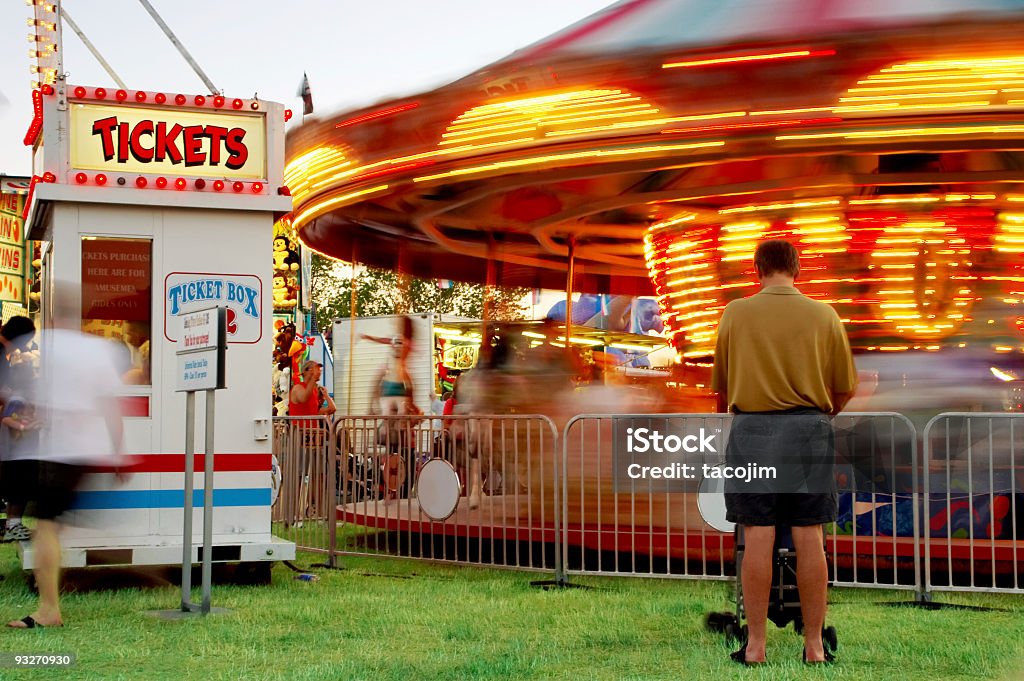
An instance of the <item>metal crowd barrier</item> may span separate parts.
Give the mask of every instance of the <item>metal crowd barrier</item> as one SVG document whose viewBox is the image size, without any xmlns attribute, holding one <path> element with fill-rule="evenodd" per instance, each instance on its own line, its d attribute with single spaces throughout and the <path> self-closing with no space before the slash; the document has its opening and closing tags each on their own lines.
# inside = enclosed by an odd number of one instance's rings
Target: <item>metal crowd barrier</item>
<svg viewBox="0 0 1024 681">
<path fill-rule="evenodd" d="M 1024 413 L 942 413 L 929 421 L 924 430 L 923 476 L 927 513 L 924 536 L 924 595 L 927 600 L 934 591 L 971 591 L 1024 593 L 1024 540 L 1021 525 L 1024 520 L 1021 493 L 1024 486 L 1024 469 L 1021 465 L 1024 446 Z"/>
<path fill-rule="evenodd" d="M 839 586 L 850 586 L 921 591 L 920 546 L 920 515 L 917 432 L 912 422 L 902 414 L 886 412 L 841 413 L 832 420 L 836 440 L 836 471 L 839 506 L 837 522 L 829 526 L 826 540 L 830 570 L 830 583 Z"/>
<path fill-rule="evenodd" d="M 275 447 L 285 481 L 272 517 L 301 550 L 328 554 L 332 565 L 338 555 L 392 555 L 429 560 L 546 571 L 554 570 L 558 527 L 556 429 L 548 417 L 528 415 L 345 416 L 300 427 L 299 418 L 277 419 Z M 421 468 L 434 459 L 444 460 L 455 470 L 451 486 L 428 491 L 451 499 L 454 507 L 448 518 L 429 517 L 421 507 L 417 482 Z M 322 499 L 333 501 L 331 515 Z"/>
<path fill-rule="evenodd" d="M 276 535 L 295 542 L 297 550 L 327 555 L 328 565 L 335 566 L 336 522 L 336 469 L 337 451 L 332 418 L 324 416 L 309 417 L 275 417 L 273 421 L 273 452 L 275 469 L 272 473 L 272 483 L 277 489 L 271 512 L 272 527 Z"/>
<path fill-rule="evenodd" d="M 560 439 L 551 419 L 537 415 L 283 417 L 274 419 L 275 501 L 271 515 L 275 533 L 296 542 L 298 550 L 325 555 L 332 566 L 340 555 L 394 555 L 428 560 L 554 572 L 557 582 L 581 574 L 729 580 L 734 576 L 732 532 L 716 530 L 704 521 L 695 493 L 657 490 L 651 480 L 618 487 L 613 478 L 614 419 L 624 416 L 667 430 L 715 433 L 722 446 L 701 456 L 711 466 L 722 462 L 732 419 L 728 414 L 643 415 L 580 415 L 567 422 Z M 1024 414 L 946 413 L 934 417 L 923 430 L 923 457 L 918 457 L 918 434 L 909 419 L 896 413 L 850 413 L 835 417 L 839 518 L 826 534 L 831 580 L 834 585 L 915 590 L 923 600 L 933 591 L 986 591 L 1024 593 L 1024 542 L 1022 538 L 1024 470 L 1019 463 Z M 420 506 L 416 480 L 421 467 L 435 459 L 446 461 L 458 475 L 450 516 L 430 518 Z M 479 502 L 473 496 L 474 479 L 479 479 Z"/>
<path fill-rule="evenodd" d="M 626 490 L 614 480 L 615 419 L 625 415 L 593 414 L 576 416 L 567 423 L 563 433 L 562 466 L 562 514 L 561 570 L 556 577 L 560 581 L 573 574 L 728 579 L 733 543 L 732 534 L 716 531 L 704 521 L 698 508 L 696 494 L 656 492 L 654 480 L 630 484 Z M 627 415 L 645 427 L 697 433 L 702 428 L 717 435 L 726 435 L 732 416 L 725 414 L 697 414 L 693 415 Z M 724 447 L 715 454 L 708 452 L 705 461 L 711 465 L 724 461 Z"/>
<path fill-rule="evenodd" d="M 714 529 L 702 514 L 694 484 L 683 490 L 666 491 L 652 479 L 617 486 L 613 476 L 614 420 L 628 416 L 632 425 L 666 432 L 697 434 L 702 432 L 718 435 L 716 451 L 696 454 L 701 464 L 716 465 L 723 462 L 732 419 L 730 414 L 692 414 L 610 415 L 578 415 L 567 424 L 563 436 L 561 572 L 556 577 L 561 580 L 572 574 L 714 579 L 726 579 L 734 577 L 734 533 Z M 830 580 L 838 585 L 920 589 L 918 540 L 916 431 L 910 421 L 897 413 L 844 414 L 834 420 L 839 480 L 840 521 L 829 527 L 826 545 L 830 560 Z M 719 502 L 724 522 L 724 498 Z"/>
</svg>

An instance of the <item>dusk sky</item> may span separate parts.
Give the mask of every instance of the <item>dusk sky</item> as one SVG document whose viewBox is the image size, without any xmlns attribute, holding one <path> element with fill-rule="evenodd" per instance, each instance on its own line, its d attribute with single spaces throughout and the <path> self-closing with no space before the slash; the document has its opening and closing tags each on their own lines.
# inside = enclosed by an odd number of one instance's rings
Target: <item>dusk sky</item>
<svg viewBox="0 0 1024 681">
<path fill-rule="evenodd" d="M 258 92 L 261 99 L 281 102 L 300 113 L 301 101 L 295 96 L 304 71 L 308 74 L 317 114 L 368 105 L 380 100 L 436 87 L 497 60 L 610 4 L 612 0 L 430 0 L 361 0 L 280 2 L 267 0 L 150 0 L 217 87 L 230 97 L 249 97 Z M 205 94 L 205 87 L 136 0 L 64 0 L 65 8 L 130 89 Z M 9 0 L 0 12 L 0 53 L 4 66 L 0 75 L 0 175 L 28 175 L 31 171 L 30 152 L 21 142 L 31 119 L 28 25 L 31 7 Z M 110 86 L 115 84 L 74 33 L 64 27 L 64 68 L 73 84 Z"/>
</svg>

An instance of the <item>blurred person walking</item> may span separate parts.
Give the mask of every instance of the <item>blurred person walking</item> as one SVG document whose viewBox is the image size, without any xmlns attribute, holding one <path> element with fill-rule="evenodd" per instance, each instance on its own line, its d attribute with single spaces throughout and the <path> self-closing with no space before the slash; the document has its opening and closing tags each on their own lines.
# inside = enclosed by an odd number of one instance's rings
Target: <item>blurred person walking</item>
<svg viewBox="0 0 1024 681">
<path fill-rule="evenodd" d="M 121 386 L 116 353 L 110 342 L 81 332 L 76 308 L 67 298 L 57 295 L 54 307 L 54 329 L 43 331 L 41 345 L 41 375 L 33 395 L 35 417 L 42 420 L 38 449 L 11 452 L 27 504 L 26 512 L 38 521 L 32 540 L 33 568 L 40 599 L 37 609 L 29 615 L 7 623 L 11 628 L 28 628 L 64 626 L 59 604 L 59 584 L 61 557 L 59 517 L 72 506 L 77 486 L 89 466 L 119 466 L 122 462 L 122 423 L 117 401 Z"/>
<path fill-rule="evenodd" d="M 11 374 L 11 363 L 15 356 L 26 350 L 35 336 L 36 328 L 31 319 L 23 316 L 12 316 L 0 330 L 0 400 L 3 404 L 3 418 L 15 417 L 27 407 L 23 394 L 28 385 L 18 385 L 19 381 Z M 0 495 L 6 502 L 6 519 L 2 542 L 27 541 L 32 537 L 22 522 L 23 504 L 18 501 L 22 496 L 16 470 L 4 470 L 12 440 L 21 439 L 14 433 L 30 424 L 28 419 L 19 424 L 16 417 L 7 426 L 8 434 L 0 434 Z M 26 366 L 30 366 L 30 362 L 25 362 Z M 23 446 L 27 443 L 17 443 Z"/>
<path fill-rule="evenodd" d="M 719 323 L 711 388 L 718 393 L 719 410 L 735 412 L 726 452 L 727 465 L 775 465 L 789 478 L 770 485 L 734 483 L 726 486 L 727 519 L 743 527 L 745 547 L 740 576 L 749 634 L 742 648 L 731 655 L 733 660 L 743 664 L 765 663 L 767 617 L 773 570 L 773 552 L 777 527 L 791 527 L 797 556 L 797 582 L 805 631 L 804 662 L 831 662 L 834 658 L 823 646 L 822 636 L 827 600 L 827 564 L 824 549 L 823 524 L 835 521 L 837 506 L 832 470 L 834 436 L 829 418 L 843 409 L 856 389 L 856 373 L 848 338 L 838 314 L 827 304 L 805 297 L 793 286 L 799 271 L 799 253 L 792 243 L 772 239 L 757 246 L 753 261 L 762 288 L 757 294 L 728 303 Z"/>
</svg>

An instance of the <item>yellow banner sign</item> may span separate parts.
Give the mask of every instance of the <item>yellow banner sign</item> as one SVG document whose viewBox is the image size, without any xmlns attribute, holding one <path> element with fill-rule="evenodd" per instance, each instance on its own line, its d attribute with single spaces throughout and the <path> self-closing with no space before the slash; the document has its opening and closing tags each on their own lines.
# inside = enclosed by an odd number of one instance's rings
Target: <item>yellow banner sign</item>
<svg viewBox="0 0 1024 681">
<path fill-rule="evenodd" d="M 266 134 L 264 117 L 259 115 L 146 107 L 73 103 L 71 111 L 71 167 L 79 170 L 228 178 L 233 179 L 266 179 Z"/>
<path fill-rule="evenodd" d="M 25 303 L 24 294 L 24 281 L 23 277 L 4 274 L 0 274 L 0 301 L 9 302 Z"/>
<path fill-rule="evenodd" d="M 23 220 L 20 214 L 16 215 L 0 212 L 0 244 L 7 244 L 20 246 L 24 244 L 23 224 Z"/>
<path fill-rule="evenodd" d="M 19 193 L 4 191 L 0 193 L 0 214 L 17 216 L 21 217 L 24 207 L 24 196 Z"/>
<path fill-rule="evenodd" d="M 24 271 L 23 266 L 23 262 L 24 250 L 22 246 L 14 246 L 6 244 L 0 244 L 0 273 L 19 275 L 23 275 Z"/>
</svg>

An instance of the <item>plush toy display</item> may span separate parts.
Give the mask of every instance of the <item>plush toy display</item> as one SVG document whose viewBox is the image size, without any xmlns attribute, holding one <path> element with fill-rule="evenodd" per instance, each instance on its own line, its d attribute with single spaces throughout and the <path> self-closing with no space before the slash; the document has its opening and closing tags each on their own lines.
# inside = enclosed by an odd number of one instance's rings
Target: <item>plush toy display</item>
<svg viewBox="0 0 1024 681">
<path fill-rule="evenodd" d="M 281 269 L 288 269 L 294 272 L 299 270 L 301 262 L 301 259 L 298 250 L 289 243 L 288 246 L 286 256 L 284 260 L 284 267 Z M 275 251 L 275 264 L 277 255 Z"/>
<path fill-rule="evenodd" d="M 273 287 L 272 292 L 275 309 L 282 309 L 288 307 L 288 290 L 285 276 L 280 275 L 273 276 Z"/>
<path fill-rule="evenodd" d="M 287 238 L 283 236 L 278 236 L 274 238 L 273 245 L 274 269 L 276 271 L 286 270 L 289 269 L 288 259 L 292 252 L 289 248 L 289 243 Z"/>
</svg>

